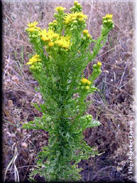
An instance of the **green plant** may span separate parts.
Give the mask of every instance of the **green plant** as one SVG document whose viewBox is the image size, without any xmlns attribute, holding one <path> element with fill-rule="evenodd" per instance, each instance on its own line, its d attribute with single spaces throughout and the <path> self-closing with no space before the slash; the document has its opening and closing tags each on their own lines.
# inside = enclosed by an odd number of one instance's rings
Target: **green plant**
<svg viewBox="0 0 137 183">
<path fill-rule="evenodd" d="M 30 175 L 31 178 L 38 174 L 43 177 L 45 177 L 47 181 L 65 181 L 80 180 L 81 178 L 79 173 L 82 168 L 78 168 L 78 164 L 82 159 L 86 159 L 98 153 L 83 140 L 84 137 L 82 133 L 85 129 L 95 127 L 100 125 L 100 122 L 93 120 L 92 116 L 88 114 L 85 114 L 88 104 L 85 100 L 87 95 L 90 93 L 94 93 L 97 89 L 94 85 L 94 80 L 101 74 L 101 61 L 93 65 L 93 70 L 92 74 L 88 79 L 84 78 L 83 72 L 88 63 L 95 58 L 101 48 L 106 42 L 108 33 L 113 27 L 112 15 L 107 14 L 103 19 L 103 24 L 100 37 L 95 41 L 86 29 L 85 31 L 87 16 L 83 14 L 81 5 L 75 0 L 74 6 L 70 9 L 71 13 L 65 13 L 65 8 L 59 6 L 55 9 L 57 13 L 54 14 L 55 20 L 49 23 L 48 29 L 41 30 L 41 28 L 37 27 L 38 22 L 29 23 L 26 30 L 29 36 L 31 42 L 36 53 L 34 56 L 29 59 L 28 65 L 30 65 L 29 69 L 32 71 L 33 75 L 39 84 L 39 88 L 37 89 L 42 95 L 44 101 L 41 105 L 34 104 L 37 110 L 41 111 L 43 113 L 42 117 L 36 117 L 35 120 L 23 125 L 23 128 L 29 129 L 44 130 L 49 133 L 49 137 L 48 146 L 42 148 L 42 151 L 38 153 L 37 160 L 37 167 Z M 91 54 L 90 47 L 90 43 L 95 43 Z"/>
</svg>

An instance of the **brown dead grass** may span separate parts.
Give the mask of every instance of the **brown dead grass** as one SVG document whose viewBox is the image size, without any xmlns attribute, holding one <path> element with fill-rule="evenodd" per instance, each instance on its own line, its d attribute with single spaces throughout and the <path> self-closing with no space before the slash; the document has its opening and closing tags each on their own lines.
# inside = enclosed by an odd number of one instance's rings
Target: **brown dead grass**
<svg viewBox="0 0 137 183">
<path fill-rule="evenodd" d="M 134 110 L 133 106 L 134 96 L 134 49 L 133 45 L 134 41 L 134 6 L 133 2 L 99 2 L 95 1 L 89 2 L 82 2 L 83 10 L 89 17 L 87 24 L 90 33 L 92 34 L 93 38 L 97 38 L 100 33 L 102 21 L 102 16 L 108 13 L 112 13 L 115 27 L 109 35 L 108 42 L 102 49 L 94 62 L 100 60 L 103 64 L 101 76 L 96 81 L 96 86 L 100 87 L 100 92 L 93 95 L 89 95 L 87 99 L 92 102 L 87 112 L 93 115 L 93 117 L 101 121 L 102 125 L 100 127 L 92 129 L 87 129 L 84 133 L 86 141 L 92 146 L 97 146 L 99 151 L 104 154 L 99 157 L 92 158 L 87 161 L 81 163 L 81 165 L 84 169 L 82 175 L 84 180 L 92 180 L 92 177 L 99 177 L 95 174 L 101 171 L 103 167 L 114 166 L 120 175 L 124 176 L 123 180 L 127 180 L 128 173 L 127 169 L 129 162 L 127 154 L 128 148 L 128 138 L 130 121 L 134 121 Z M 40 27 L 44 28 L 53 19 L 54 8 L 60 5 L 69 8 L 73 5 L 72 1 L 66 2 L 62 1 L 58 2 L 54 2 L 50 1 L 33 3 L 26 1 L 22 3 L 3 2 L 3 21 L 4 25 L 3 36 L 3 42 L 4 50 L 3 59 L 4 63 L 3 74 L 3 92 L 4 90 L 3 115 L 3 173 L 6 181 L 26 181 L 31 168 L 35 166 L 35 159 L 37 152 L 39 152 L 42 146 L 47 144 L 48 138 L 48 134 L 42 131 L 40 133 L 36 131 L 28 131 L 21 128 L 22 124 L 34 119 L 34 116 L 42 116 L 39 112 L 31 106 L 31 102 L 42 102 L 41 95 L 33 90 L 37 85 L 25 64 L 28 60 L 28 56 L 33 50 L 28 40 L 27 34 L 25 33 L 26 23 L 37 20 Z M 86 77 L 92 73 L 92 61 L 84 72 Z M 103 163 L 101 159 L 104 155 Z M 41 181 L 38 176 L 38 181 Z M 111 174 L 112 172 L 107 171 Z"/>
</svg>

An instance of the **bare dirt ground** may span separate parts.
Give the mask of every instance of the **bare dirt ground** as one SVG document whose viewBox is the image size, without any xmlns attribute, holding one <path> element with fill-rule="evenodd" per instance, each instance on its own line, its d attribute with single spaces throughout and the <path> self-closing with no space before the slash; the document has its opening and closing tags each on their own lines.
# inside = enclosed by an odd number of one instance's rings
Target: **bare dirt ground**
<svg viewBox="0 0 137 183">
<path fill-rule="evenodd" d="M 129 140 L 128 136 L 130 123 L 134 120 L 135 116 L 134 107 L 134 85 L 135 81 L 134 70 L 134 30 L 135 26 L 134 19 L 134 4 L 132 1 L 128 2 L 98 2 L 94 0 L 92 2 L 88 1 L 82 2 L 83 9 L 84 13 L 88 15 L 87 28 L 95 40 L 100 34 L 102 21 L 102 17 L 109 13 L 113 14 L 113 18 L 115 27 L 110 33 L 106 44 L 101 50 L 99 54 L 95 60 L 89 64 L 85 70 L 85 77 L 92 73 L 92 66 L 94 62 L 101 61 L 103 65 L 102 68 L 102 73 L 96 81 L 96 85 L 101 91 L 87 97 L 91 103 L 87 112 L 100 121 L 102 125 L 92 129 L 87 129 L 84 133 L 86 142 L 92 146 L 96 146 L 101 156 L 91 157 L 89 160 L 80 162 L 79 166 L 84 168 L 81 173 L 83 181 L 95 181 L 93 182 L 103 181 L 108 182 L 113 181 L 124 182 L 128 181 L 128 173 L 129 161 L 127 152 L 129 151 Z M 41 28 L 46 28 L 49 22 L 53 20 L 53 14 L 55 6 L 73 7 L 73 1 L 66 2 L 62 1 L 57 2 L 47 1 L 34 3 L 26 1 L 20 3 L 11 1 L 13 2 L 3 2 L 3 45 L 4 49 L 3 58 L 3 142 L 3 177 L 6 182 L 15 181 L 27 181 L 30 170 L 35 166 L 36 154 L 42 149 L 40 148 L 48 143 L 48 134 L 43 131 L 30 131 L 22 129 L 22 124 L 34 119 L 35 116 L 41 116 L 41 113 L 36 110 L 31 104 L 33 102 L 42 103 L 41 95 L 33 89 L 37 86 L 37 82 L 33 78 L 26 64 L 28 60 L 28 55 L 33 52 L 31 45 L 28 41 L 28 37 L 25 32 L 26 24 L 32 21 L 38 21 Z M 37 176 L 38 183 L 44 179 Z"/>
</svg>

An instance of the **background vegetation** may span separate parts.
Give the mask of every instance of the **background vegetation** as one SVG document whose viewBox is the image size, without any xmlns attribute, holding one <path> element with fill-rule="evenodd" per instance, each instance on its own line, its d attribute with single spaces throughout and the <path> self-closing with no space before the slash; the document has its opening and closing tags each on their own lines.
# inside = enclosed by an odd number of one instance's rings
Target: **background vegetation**
<svg viewBox="0 0 137 183">
<path fill-rule="evenodd" d="M 84 73 L 87 78 L 92 72 L 92 64 L 96 61 L 101 61 L 103 65 L 102 68 L 103 72 L 96 81 L 96 85 L 101 91 L 88 96 L 87 100 L 93 100 L 87 112 L 102 123 L 102 125 L 92 129 L 84 130 L 85 139 L 89 145 L 96 146 L 101 155 L 79 163 L 83 170 L 81 173 L 84 181 L 124 181 L 128 180 L 128 173 L 129 161 L 127 152 L 129 151 L 129 140 L 128 136 L 130 123 L 134 120 L 134 82 L 135 78 L 134 73 L 134 25 L 134 3 L 131 1 L 119 2 L 115 1 L 107 2 L 99 2 L 93 0 L 91 1 L 78 1 L 82 4 L 84 13 L 88 15 L 87 27 L 91 35 L 96 39 L 100 34 L 102 22 L 102 17 L 108 13 L 113 14 L 114 28 L 109 35 L 109 39 L 95 60 L 87 66 Z M 3 177 L 7 181 L 26 181 L 30 172 L 30 169 L 34 167 L 36 154 L 42 149 L 40 148 L 48 143 L 48 133 L 41 132 L 33 130 L 29 131 L 21 128 L 24 123 L 34 119 L 34 116 L 41 116 L 41 113 L 31 106 L 31 102 L 41 103 L 42 99 L 41 95 L 35 92 L 34 88 L 38 84 L 33 78 L 26 64 L 28 60 L 28 54 L 33 51 L 28 39 L 25 29 L 28 22 L 34 21 L 38 21 L 41 28 L 46 28 L 49 22 L 53 20 L 54 7 L 62 5 L 68 9 L 73 6 L 73 1 L 40 1 L 33 3 L 28 1 L 18 2 L 10 1 L 12 2 L 3 2 L 3 49 L 3 105 Z M 37 180 L 43 180 L 38 175 Z"/>
</svg>

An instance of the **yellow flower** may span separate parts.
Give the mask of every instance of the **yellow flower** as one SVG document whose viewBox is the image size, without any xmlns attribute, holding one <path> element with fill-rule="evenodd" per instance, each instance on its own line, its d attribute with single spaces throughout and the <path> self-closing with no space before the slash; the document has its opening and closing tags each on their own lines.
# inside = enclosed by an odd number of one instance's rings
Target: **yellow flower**
<svg viewBox="0 0 137 183">
<path fill-rule="evenodd" d="M 35 26 L 39 23 L 35 21 L 31 23 L 28 23 L 27 26 L 29 27 L 37 27 Z"/>
<path fill-rule="evenodd" d="M 50 47 L 54 46 L 54 43 L 53 42 L 49 42 L 48 46 Z"/>
<path fill-rule="evenodd" d="M 30 27 L 25 29 L 27 30 L 25 31 L 32 32 L 30 33 L 35 32 L 40 32 L 41 28 L 40 30 L 40 27 Z"/>
<path fill-rule="evenodd" d="M 68 49 L 71 44 L 70 41 L 70 37 L 66 36 L 67 37 L 62 36 L 57 40 L 56 39 L 55 44 L 63 48 Z"/>
<path fill-rule="evenodd" d="M 41 39 L 44 41 L 50 41 L 50 39 L 47 35 L 47 33 L 46 29 L 45 29 L 41 31 L 39 35 L 40 35 Z"/>
<path fill-rule="evenodd" d="M 91 83 L 91 81 L 87 80 L 87 84 L 90 85 Z"/>
<path fill-rule="evenodd" d="M 59 40 L 58 40 L 54 43 L 57 43 L 55 44 L 63 48 L 68 48 L 69 45 L 65 40 L 61 39 Z"/>
<path fill-rule="evenodd" d="M 86 20 L 87 16 L 88 15 L 84 15 L 82 12 L 77 12 L 76 14 L 77 18 L 83 18 L 84 19 L 85 18 Z"/>
<path fill-rule="evenodd" d="M 27 28 L 26 31 L 31 32 L 35 32 L 37 30 L 33 27 L 29 27 L 31 28 Z"/>
<path fill-rule="evenodd" d="M 44 30 L 41 30 L 40 34 L 41 36 L 46 34 L 47 33 L 46 29 L 42 29 Z"/>
<path fill-rule="evenodd" d="M 57 21 L 55 20 L 53 20 L 53 23 L 57 23 Z"/>
<path fill-rule="evenodd" d="M 91 36 L 88 31 L 89 30 L 83 30 L 83 34 L 87 37 L 90 38 Z"/>
<path fill-rule="evenodd" d="M 82 78 L 81 81 L 83 84 L 86 84 L 87 80 L 86 78 Z"/>
<path fill-rule="evenodd" d="M 111 28 L 109 29 L 113 28 L 113 20 L 112 19 L 113 15 L 112 14 L 108 14 L 104 17 L 103 18 L 103 26 L 106 27 Z"/>
<path fill-rule="evenodd" d="M 83 21 L 86 19 L 87 19 L 87 15 L 85 15 L 81 12 L 74 12 L 76 13 L 67 14 L 65 17 L 65 21 L 64 19 L 65 24 L 71 24 L 74 20 Z"/>
<path fill-rule="evenodd" d="M 80 23 L 84 22 L 84 19 L 82 18 L 77 19 L 80 21 L 78 22 L 82 22 Z"/>
<path fill-rule="evenodd" d="M 87 37 L 90 38 L 92 36 L 89 34 L 87 34 Z"/>
<path fill-rule="evenodd" d="M 101 62 L 97 62 L 97 64 L 100 68 L 102 65 L 102 63 Z"/>
<path fill-rule="evenodd" d="M 44 36 L 42 36 L 41 39 L 46 42 L 46 41 L 49 42 L 50 41 L 50 37 L 49 39 L 46 35 Z"/>
<path fill-rule="evenodd" d="M 35 54 L 37 55 L 34 55 L 31 59 L 30 57 L 29 62 L 28 61 L 26 65 L 31 65 L 42 60 L 40 59 L 39 55 Z"/>
<path fill-rule="evenodd" d="M 82 84 L 86 84 L 90 85 L 91 83 L 88 79 L 84 78 L 81 79 Z"/>
<path fill-rule="evenodd" d="M 68 49 L 71 44 L 70 42 L 70 38 L 69 36 L 65 36 L 64 38 L 64 36 L 60 36 L 60 35 L 56 33 L 52 30 L 49 29 L 47 32 L 46 29 L 44 31 L 43 29 L 40 33 L 41 39 L 46 42 L 46 41 L 48 42 L 48 46 L 51 47 L 55 45 L 53 44 L 55 44 L 60 47 L 67 49 Z"/>
<path fill-rule="evenodd" d="M 88 34 L 89 33 L 88 30 L 83 30 L 83 34 Z"/>
<path fill-rule="evenodd" d="M 107 14 L 105 17 L 108 19 L 112 19 L 113 17 L 113 15 L 111 14 Z"/>
<path fill-rule="evenodd" d="M 59 36 L 60 35 L 54 32 L 55 31 L 49 30 L 47 33 L 46 29 L 45 29 L 41 31 L 40 34 L 42 40 L 45 41 L 50 41 L 56 38 L 56 40 Z"/>
<path fill-rule="evenodd" d="M 104 19 L 102 20 L 106 20 L 111 19 L 112 21 L 113 15 L 112 14 L 108 14 L 102 18 Z"/>
<path fill-rule="evenodd" d="M 44 30 L 41 30 L 40 34 L 39 34 L 42 40 L 44 41 L 48 41 L 51 40 L 47 37 L 47 33 L 46 29 L 42 29 Z"/>
<path fill-rule="evenodd" d="M 52 35 L 53 40 L 55 37 L 56 39 L 59 38 L 59 34 L 55 33 Z"/>
<path fill-rule="evenodd" d="M 76 20 L 76 17 L 72 16 L 71 20 L 74 21 Z"/>
<path fill-rule="evenodd" d="M 60 7 L 56 7 L 55 10 L 55 11 L 59 12 L 60 11 L 64 12 L 63 11 L 67 9 L 61 6 Z"/>
</svg>

